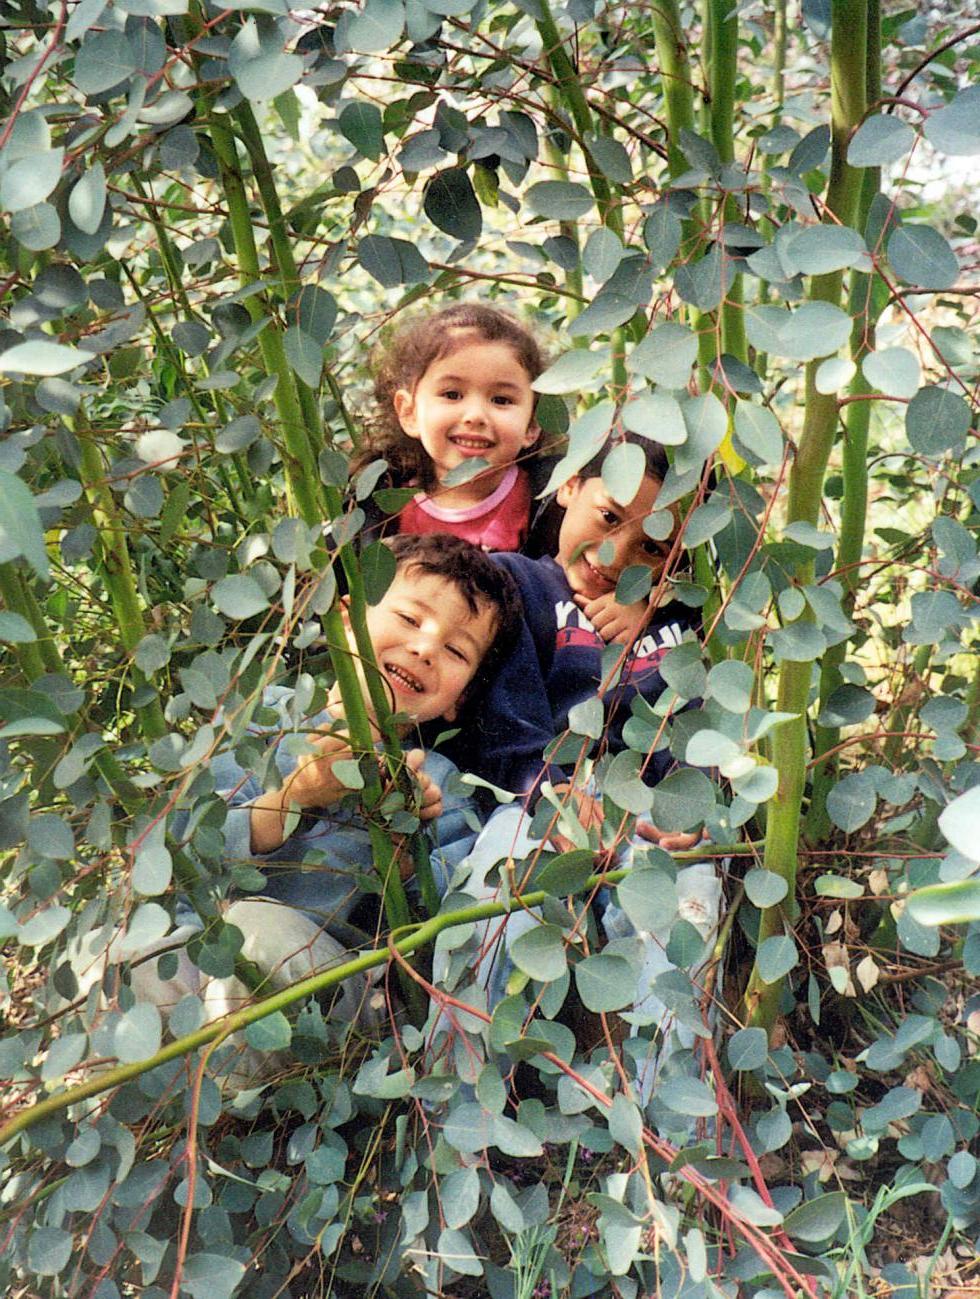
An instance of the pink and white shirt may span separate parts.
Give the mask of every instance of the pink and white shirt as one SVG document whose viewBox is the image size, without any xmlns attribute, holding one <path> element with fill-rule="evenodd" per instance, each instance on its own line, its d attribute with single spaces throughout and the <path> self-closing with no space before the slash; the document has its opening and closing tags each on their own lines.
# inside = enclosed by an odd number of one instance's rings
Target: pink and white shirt
<svg viewBox="0 0 980 1299">
<path fill-rule="evenodd" d="M 433 533 L 448 533 L 475 544 L 488 551 L 518 552 L 527 537 L 531 508 L 531 493 L 529 480 L 525 471 L 516 465 L 510 465 L 496 490 L 483 501 L 463 509 L 454 509 L 441 506 L 428 493 L 420 492 L 398 514 L 398 531 L 415 535 Z"/>
</svg>

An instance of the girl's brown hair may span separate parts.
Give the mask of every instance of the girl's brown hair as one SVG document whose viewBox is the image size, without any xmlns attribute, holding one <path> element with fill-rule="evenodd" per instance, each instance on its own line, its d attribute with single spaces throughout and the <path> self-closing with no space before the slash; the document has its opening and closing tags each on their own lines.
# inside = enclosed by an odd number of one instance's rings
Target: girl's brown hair
<svg viewBox="0 0 980 1299">
<path fill-rule="evenodd" d="M 375 378 L 374 388 L 375 414 L 366 427 L 364 440 L 353 458 L 352 472 L 356 472 L 371 461 L 382 458 L 388 462 L 391 483 L 403 487 L 416 479 L 423 487 L 431 486 L 431 465 L 420 441 L 404 433 L 394 407 L 394 395 L 400 388 L 412 392 L 430 366 L 466 342 L 460 334 L 476 334 L 481 341 L 507 343 L 533 382 L 546 367 L 546 359 L 532 333 L 509 313 L 482 303 L 456 304 L 432 314 L 417 316 L 402 326 L 376 350 L 371 362 Z"/>
</svg>

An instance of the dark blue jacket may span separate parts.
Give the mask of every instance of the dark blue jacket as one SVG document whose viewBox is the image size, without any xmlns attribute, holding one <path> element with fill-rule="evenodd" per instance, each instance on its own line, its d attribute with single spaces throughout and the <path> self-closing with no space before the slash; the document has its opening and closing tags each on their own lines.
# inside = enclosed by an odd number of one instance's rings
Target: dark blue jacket
<svg viewBox="0 0 980 1299">
<path fill-rule="evenodd" d="M 481 701 L 477 721 L 457 738 L 458 765 L 505 789 L 526 795 L 544 775 L 555 783 L 569 774 L 546 766 L 542 756 L 544 748 L 567 729 L 569 709 L 595 695 L 603 678 L 602 659 L 606 646 L 582 610 L 576 605 L 563 571 L 551 557 L 533 559 L 517 554 L 496 554 L 493 559 L 512 573 L 521 593 L 525 617 L 520 639 Z M 637 693 L 652 704 L 667 687 L 657 666 L 669 649 L 692 636 L 697 625 L 695 612 L 674 600 L 656 611 L 647 627 L 628 652 L 618 683 L 607 690 L 603 701 L 608 748 L 613 754 L 625 747 L 621 730 L 631 714 L 630 705 Z M 665 747 L 654 754 L 647 769 L 647 783 L 657 783 L 675 763 Z"/>
</svg>

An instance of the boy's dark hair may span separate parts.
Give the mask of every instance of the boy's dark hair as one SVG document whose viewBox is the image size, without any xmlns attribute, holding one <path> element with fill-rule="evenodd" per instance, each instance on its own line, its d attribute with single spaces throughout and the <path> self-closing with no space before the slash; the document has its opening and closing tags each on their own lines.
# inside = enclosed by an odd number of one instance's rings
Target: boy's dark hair
<svg viewBox="0 0 980 1299">
<path fill-rule="evenodd" d="M 530 330 L 509 313 L 482 303 L 460 303 L 434 313 L 417 315 L 401 326 L 376 351 L 372 359 L 376 413 L 368 425 L 365 438 L 352 460 L 352 472 L 356 472 L 372 460 L 383 458 L 388 461 L 391 483 L 402 487 L 415 480 L 430 487 L 431 467 L 420 441 L 404 433 L 394 407 L 394 395 L 400 389 L 413 390 L 433 362 L 451 353 L 460 344 L 459 334 L 469 332 L 490 343 L 501 342 L 509 345 L 532 381 L 546 368 L 547 360 Z"/>
<path fill-rule="evenodd" d="M 496 623 L 493 638 L 466 692 L 466 702 L 469 706 L 487 687 L 500 663 L 512 649 L 520 633 L 523 621 L 523 611 L 519 592 L 509 572 L 493 562 L 489 555 L 474 544 L 449 534 L 400 534 L 386 541 L 395 558 L 398 569 L 408 566 L 445 579 L 455 587 L 473 613 L 478 614 L 483 606 L 489 605 L 494 611 Z"/>
<path fill-rule="evenodd" d="M 646 474 L 661 483 L 665 480 L 669 466 L 666 450 L 661 444 L 640 434 L 627 432 L 621 436 L 608 439 L 599 452 L 588 461 L 578 472 L 577 477 L 584 479 L 600 477 L 605 461 L 615 446 L 623 442 L 640 447 L 643 452 L 646 464 Z"/>
</svg>

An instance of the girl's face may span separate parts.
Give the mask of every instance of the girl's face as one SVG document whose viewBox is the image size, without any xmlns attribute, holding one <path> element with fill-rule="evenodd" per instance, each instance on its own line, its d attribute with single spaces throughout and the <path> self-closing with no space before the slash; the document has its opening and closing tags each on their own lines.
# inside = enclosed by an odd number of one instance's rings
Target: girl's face
<svg viewBox="0 0 980 1299">
<path fill-rule="evenodd" d="M 606 491 L 600 477 L 572 478 L 558 490 L 557 501 L 565 510 L 560 529 L 557 562 L 565 573 L 573 593 L 591 600 L 613 592 L 624 570 L 631 565 L 649 566 L 658 577 L 671 550 L 671 540 L 658 541 L 651 539 L 643 530 L 643 520 L 653 509 L 662 484 L 648 473 L 643 479 L 634 500 L 627 506 L 620 505 Z M 600 549 L 606 541 L 610 544 L 603 556 L 600 560 Z"/>
<path fill-rule="evenodd" d="M 432 463 L 436 480 L 440 483 L 451 470 L 470 459 L 483 458 L 492 469 L 479 477 L 484 488 L 492 491 L 509 465 L 539 438 L 539 430 L 533 419 L 534 396 L 529 375 L 508 343 L 488 342 L 468 330 L 455 350 L 431 363 L 413 390 L 398 389 L 394 396 L 394 408 L 404 433 L 419 440 Z"/>
</svg>

